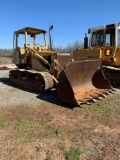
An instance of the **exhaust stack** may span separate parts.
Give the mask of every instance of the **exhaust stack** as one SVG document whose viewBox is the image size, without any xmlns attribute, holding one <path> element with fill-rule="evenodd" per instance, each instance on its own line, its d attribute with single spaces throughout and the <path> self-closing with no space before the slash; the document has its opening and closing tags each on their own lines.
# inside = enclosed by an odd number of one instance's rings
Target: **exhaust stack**
<svg viewBox="0 0 120 160">
<path fill-rule="evenodd" d="M 88 38 L 86 33 L 85 32 L 84 44 L 84 49 L 88 49 Z"/>
<path fill-rule="evenodd" d="M 49 28 L 49 35 L 50 47 L 52 51 L 52 44 L 53 46 L 52 41 L 52 36 L 51 32 L 53 28 L 53 26 L 52 24 Z"/>
</svg>

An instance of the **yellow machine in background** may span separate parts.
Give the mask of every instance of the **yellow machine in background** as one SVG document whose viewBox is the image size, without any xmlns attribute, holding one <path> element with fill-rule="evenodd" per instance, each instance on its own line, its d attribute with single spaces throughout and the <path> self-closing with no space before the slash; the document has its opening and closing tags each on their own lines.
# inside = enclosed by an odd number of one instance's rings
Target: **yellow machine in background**
<svg viewBox="0 0 120 160">
<path fill-rule="evenodd" d="M 49 29 L 50 47 L 48 47 L 46 36 L 46 31 L 44 30 L 28 27 L 19 30 L 14 32 L 13 49 L 13 61 L 17 66 L 19 68 L 11 70 L 9 74 L 10 80 L 13 84 L 41 92 L 44 92 L 49 89 L 56 88 L 58 96 L 61 100 L 67 103 L 71 104 L 78 105 L 82 103 L 86 103 L 89 101 L 95 101 L 95 99 L 98 99 L 108 93 L 112 88 L 109 83 L 105 78 L 101 70 L 100 69 L 101 63 L 99 59 L 93 60 L 74 61 L 74 58 L 70 57 L 70 53 L 63 53 L 53 50 L 52 44 L 51 31 L 53 27 L 52 25 Z M 99 83 L 95 83 L 98 81 L 99 79 Z"/>
<path fill-rule="evenodd" d="M 87 36 L 85 36 L 84 43 L 84 49 L 74 51 L 73 54 L 76 60 L 86 58 L 91 59 L 100 58 L 102 62 L 103 70 L 106 76 L 114 86 L 119 86 L 120 84 L 120 21 L 119 23 L 111 24 L 93 28 L 88 29 L 88 33 L 90 34 L 89 43 L 89 48 L 88 45 L 88 40 Z"/>
</svg>

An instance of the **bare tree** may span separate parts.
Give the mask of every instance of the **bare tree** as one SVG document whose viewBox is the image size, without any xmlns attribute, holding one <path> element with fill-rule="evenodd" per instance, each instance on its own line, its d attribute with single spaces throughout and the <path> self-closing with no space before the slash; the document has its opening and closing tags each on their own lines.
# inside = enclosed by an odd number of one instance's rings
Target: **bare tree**
<svg viewBox="0 0 120 160">
<path fill-rule="evenodd" d="M 71 53 L 72 56 L 73 51 L 77 49 L 82 49 L 83 47 L 83 43 L 82 43 L 78 41 L 74 42 L 73 44 L 69 44 L 64 48 L 65 52 L 67 52 Z"/>
<path fill-rule="evenodd" d="M 0 57 L 12 57 L 13 50 L 11 49 L 0 49 Z"/>
<path fill-rule="evenodd" d="M 65 52 L 69 52 L 72 56 L 73 51 L 77 49 L 82 49 L 84 45 L 82 45 L 84 44 L 78 41 L 77 41 L 72 44 L 69 43 L 66 47 L 58 46 L 60 47 L 55 47 L 54 50 Z M 0 49 L 0 57 L 12 57 L 13 50 L 11 49 Z"/>
</svg>

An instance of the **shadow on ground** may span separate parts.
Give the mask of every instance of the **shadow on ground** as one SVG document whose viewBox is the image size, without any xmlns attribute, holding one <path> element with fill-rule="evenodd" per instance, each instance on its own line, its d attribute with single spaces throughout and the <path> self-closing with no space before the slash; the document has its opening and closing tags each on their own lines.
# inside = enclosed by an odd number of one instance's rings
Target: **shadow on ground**
<svg viewBox="0 0 120 160">
<path fill-rule="evenodd" d="M 0 77 L 0 82 L 1 82 L 7 85 L 12 86 L 12 85 L 9 80 L 9 78 L 3 77 L 1 79 Z"/>
<path fill-rule="evenodd" d="M 44 93 L 38 93 L 40 94 L 36 97 L 47 102 L 49 102 L 57 105 L 60 106 L 67 108 L 72 109 L 76 107 L 79 107 L 77 106 L 76 106 L 68 104 L 65 103 L 60 100 L 55 89 L 51 90 L 50 90 Z"/>
<path fill-rule="evenodd" d="M 49 102 L 53 104 L 67 108 L 72 109 L 76 107 L 79 107 L 77 106 L 76 106 L 68 104 L 65 103 L 60 100 L 55 89 L 49 90 L 48 91 L 44 93 L 40 93 L 35 91 L 23 88 L 22 87 L 13 85 L 10 81 L 9 78 L 3 78 L 5 77 L 1 78 L 0 77 L 0 82 L 1 82 L 6 85 L 11 86 L 11 87 L 19 89 L 23 91 L 37 94 L 36 98 L 40 99 L 44 101 Z"/>
</svg>

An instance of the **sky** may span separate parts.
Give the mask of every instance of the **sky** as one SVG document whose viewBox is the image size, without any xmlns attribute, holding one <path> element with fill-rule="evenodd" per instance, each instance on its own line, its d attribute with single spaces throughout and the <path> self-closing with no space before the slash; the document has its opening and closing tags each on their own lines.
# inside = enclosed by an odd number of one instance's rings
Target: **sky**
<svg viewBox="0 0 120 160">
<path fill-rule="evenodd" d="M 14 31 L 18 30 L 25 27 L 31 27 L 43 29 L 47 31 L 48 31 L 50 25 L 54 26 L 52 33 L 53 41 L 53 47 L 65 47 L 69 44 L 72 44 L 77 41 L 83 42 L 84 36 L 86 32 L 87 34 L 89 28 L 95 27 L 107 24 L 111 24 L 116 22 L 120 22 L 120 0 L 107 0 L 109 1 L 103 0 L 0 0 L 0 49 L 12 49 L 13 45 L 13 35 Z"/>
</svg>

